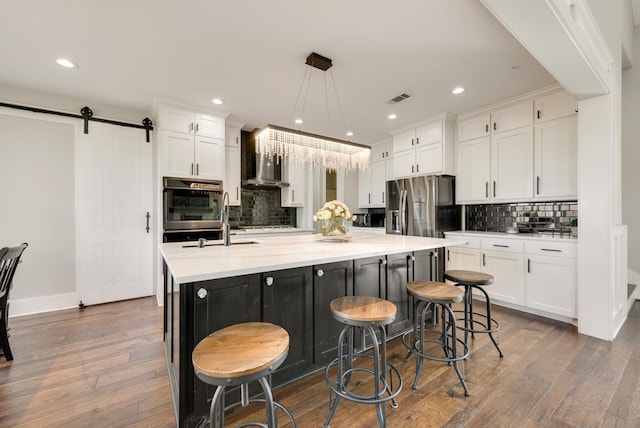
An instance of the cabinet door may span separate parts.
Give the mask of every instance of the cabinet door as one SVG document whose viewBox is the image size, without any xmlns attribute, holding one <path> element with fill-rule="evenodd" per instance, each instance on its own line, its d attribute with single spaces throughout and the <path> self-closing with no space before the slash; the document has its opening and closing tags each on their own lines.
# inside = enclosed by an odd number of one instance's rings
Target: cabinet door
<svg viewBox="0 0 640 428">
<path fill-rule="evenodd" d="M 212 116 L 201 114 L 195 114 L 195 132 L 197 135 L 214 138 L 225 140 L 225 135 L 224 120 L 220 118 Z"/>
<path fill-rule="evenodd" d="M 393 158 L 390 157 L 385 160 L 386 167 L 385 174 L 386 180 L 393 180 L 395 179 L 394 166 L 393 162 L 394 162 Z"/>
<path fill-rule="evenodd" d="M 353 295 L 366 296 L 385 298 L 386 294 L 386 271 L 385 267 L 387 263 L 385 256 L 381 257 L 374 257 L 354 260 L 354 272 Z"/>
<path fill-rule="evenodd" d="M 417 146 L 432 144 L 442 142 L 443 138 L 443 124 L 442 119 L 422 126 L 416 129 L 416 138 Z"/>
<path fill-rule="evenodd" d="M 416 150 L 416 174 L 422 175 L 427 174 L 433 174 L 442 172 L 443 168 L 443 159 L 442 142 L 439 143 L 426 145 L 420 145 Z"/>
<path fill-rule="evenodd" d="M 304 206 L 306 183 L 306 179 L 307 177 L 305 164 L 294 162 L 287 162 L 282 165 L 283 175 L 283 181 L 290 183 L 289 187 L 282 188 L 281 193 L 281 203 L 283 207 L 300 207 Z"/>
<path fill-rule="evenodd" d="M 161 143 L 163 147 L 164 157 L 164 171 L 161 173 L 165 176 L 188 178 L 193 177 L 195 171 L 194 158 L 194 141 L 192 135 L 174 132 L 162 131 L 160 135 Z"/>
<path fill-rule="evenodd" d="M 241 205 L 241 155 L 239 146 L 227 145 L 225 147 L 225 178 L 223 184 L 224 190 L 229 193 L 229 201 L 230 205 L 235 206 Z"/>
<path fill-rule="evenodd" d="M 371 147 L 371 162 L 376 162 L 384 160 L 385 158 L 386 145 L 384 144 L 380 144 L 372 146 Z"/>
<path fill-rule="evenodd" d="M 399 333 L 412 326 L 410 304 L 406 287 L 407 283 L 413 280 L 413 276 L 412 253 L 400 253 L 387 256 L 387 272 L 386 299 L 395 304 L 397 308 L 397 316 L 393 323 L 387 325 L 387 331 L 389 335 L 394 335 Z"/>
<path fill-rule="evenodd" d="M 193 113 L 185 110 L 167 107 L 162 107 L 160 114 L 160 118 L 159 129 L 173 131 L 188 134 L 192 134 L 194 131 L 194 117 Z"/>
<path fill-rule="evenodd" d="M 193 312 L 192 318 L 194 322 L 193 326 L 181 325 L 180 338 L 185 338 L 181 346 L 181 361 L 185 371 L 179 375 L 184 380 L 179 387 L 179 395 L 181 414 L 191 414 L 190 408 L 193 407 L 193 415 L 208 415 L 211 397 L 215 391 L 215 387 L 204 383 L 195 377 L 191 358 L 191 353 L 198 342 L 211 333 L 234 324 L 261 321 L 261 274 L 255 274 L 209 281 L 193 284 L 185 284 L 180 286 L 188 289 L 188 307 L 184 308 L 183 314 Z M 226 395 L 228 404 L 237 401 L 240 396 L 238 388 L 227 390 Z"/>
<path fill-rule="evenodd" d="M 477 272 L 481 270 L 481 255 L 479 249 L 459 247 L 448 247 L 446 250 L 446 270 L 468 270 Z"/>
<path fill-rule="evenodd" d="M 560 92 L 536 99 L 534 101 L 535 119 L 536 123 L 574 115 L 577 113 L 577 102 L 573 95 L 565 91 Z"/>
<path fill-rule="evenodd" d="M 455 183 L 456 187 L 456 203 L 481 202 L 489 201 L 490 163 L 490 137 L 476 139 L 457 144 L 457 174 Z"/>
<path fill-rule="evenodd" d="M 494 281 L 491 285 L 487 285 L 485 289 L 491 298 L 505 302 L 520 305 L 524 305 L 523 286 L 523 255 L 519 254 L 500 251 L 482 251 L 482 266 L 481 271 L 494 276 Z"/>
<path fill-rule="evenodd" d="M 459 142 L 466 141 L 490 135 L 489 125 L 490 121 L 490 116 L 488 112 L 477 116 L 462 120 L 457 121 L 457 141 Z"/>
<path fill-rule="evenodd" d="M 272 375 L 272 381 L 274 385 L 280 384 L 301 374 L 313 365 L 313 310 L 312 267 L 307 267 L 263 273 L 263 320 L 283 327 L 289 334 L 290 345 L 287 357 L 283 363 Z"/>
<path fill-rule="evenodd" d="M 529 126 L 533 124 L 533 101 L 526 101 L 521 103 L 498 110 L 491 113 L 491 133 L 507 131 L 526 126 Z"/>
<path fill-rule="evenodd" d="M 371 207 L 385 207 L 385 200 L 386 168 L 386 161 L 372 162 L 371 175 Z"/>
<path fill-rule="evenodd" d="M 197 135 L 195 137 L 195 175 L 200 178 L 218 180 L 224 180 L 224 143 L 221 139 L 205 137 Z"/>
<path fill-rule="evenodd" d="M 577 318 L 576 265 L 576 260 L 572 258 L 541 256 L 533 255 L 527 257 L 526 292 L 526 306 L 548 312 L 573 318 Z"/>
<path fill-rule="evenodd" d="M 411 130 L 393 137 L 393 150 L 394 154 L 400 152 L 413 149 L 415 147 L 416 137 L 415 130 Z"/>
<path fill-rule="evenodd" d="M 491 197 L 493 201 L 525 200 L 533 197 L 533 132 L 532 127 L 525 127 L 492 135 L 491 140 L 491 172 L 492 180 L 490 188 Z"/>
<path fill-rule="evenodd" d="M 550 121 L 535 125 L 534 132 L 535 141 L 534 146 L 535 155 L 534 157 L 535 185 L 534 197 L 542 199 L 554 199 L 577 198 L 577 118 L 575 115 L 567 118 Z"/>
<path fill-rule="evenodd" d="M 365 208 L 370 207 L 372 202 L 371 193 L 372 189 L 371 186 L 372 180 L 371 182 L 372 173 L 371 169 L 364 171 L 359 171 L 358 176 L 358 208 Z"/>
<path fill-rule="evenodd" d="M 408 150 L 410 151 L 398 152 L 394 152 L 393 163 L 393 170 L 395 178 L 399 178 L 410 177 L 415 175 L 415 150 Z"/>
<path fill-rule="evenodd" d="M 331 313 L 330 302 L 336 298 L 353 294 L 353 261 L 345 261 L 314 266 L 313 286 L 314 308 L 314 361 L 315 365 L 324 365 L 337 357 L 337 343 L 338 337 L 344 325 L 336 320 Z"/>
</svg>

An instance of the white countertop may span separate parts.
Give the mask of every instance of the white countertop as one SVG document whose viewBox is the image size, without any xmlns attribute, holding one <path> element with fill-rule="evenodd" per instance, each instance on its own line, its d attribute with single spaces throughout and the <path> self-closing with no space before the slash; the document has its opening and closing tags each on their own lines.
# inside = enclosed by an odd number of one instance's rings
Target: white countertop
<svg viewBox="0 0 640 428">
<path fill-rule="evenodd" d="M 554 241 L 577 242 L 578 237 L 574 236 L 556 234 L 555 236 L 548 233 L 534 234 L 536 233 L 508 233 L 500 232 L 478 231 L 453 231 L 451 232 L 445 232 L 445 236 L 460 237 L 473 237 L 480 238 L 484 237 L 493 238 L 520 239 L 518 240 L 537 240 L 535 241 L 543 240 Z"/>
<path fill-rule="evenodd" d="M 327 242 L 322 240 L 322 235 L 312 234 L 289 236 L 267 236 L 255 239 L 257 244 L 233 244 L 235 237 L 231 238 L 232 245 L 226 247 L 222 245 L 212 246 L 183 248 L 183 245 L 196 243 L 164 243 L 160 245 L 160 250 L 175 281 L 180 284 L 290 268 L 405 252 L 423 250 L 465 244 L 462 240 L 454 239 L 428 238 L 370 233 L 358 233 L 348 242 Z M 250 241 L 247 239 L 235 238 L 235 242 Z M 222 241 L 209 241 L 209 243 L 217 243 Z"/>
</svg>

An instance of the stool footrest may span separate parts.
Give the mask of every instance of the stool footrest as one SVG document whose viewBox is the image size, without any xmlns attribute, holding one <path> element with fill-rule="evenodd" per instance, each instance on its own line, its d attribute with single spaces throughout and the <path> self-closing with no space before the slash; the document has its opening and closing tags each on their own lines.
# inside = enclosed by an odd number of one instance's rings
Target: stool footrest
<svg viewBox="0 0 640 428">
<path fill-rule="evenodd" d="M 488 318 L 486 314 L 481 313 L 477 312 L 473 312 L 473 317 L 480 317 L 484 319 L 484 321 L 480 321 L 475 319 L 468 321 L 473 323 L 482 327 L 482 329 L 477 329 L 472 325 L 468 328 L 463 325 L 465 320 L 464 316 L 461 318 L 457 318 L 457 328 L 460 330 L 467 331 L 473 333 L 494 333 L 500 330 L 500 325 L 498 321 L 494 318 L 490 319 L 490 324 L 491 328 L 486 324 L 488 324 L 486 320 Z M 455 313 L 465 314 L 465 310 L 454 310 Z"/>
</svg>

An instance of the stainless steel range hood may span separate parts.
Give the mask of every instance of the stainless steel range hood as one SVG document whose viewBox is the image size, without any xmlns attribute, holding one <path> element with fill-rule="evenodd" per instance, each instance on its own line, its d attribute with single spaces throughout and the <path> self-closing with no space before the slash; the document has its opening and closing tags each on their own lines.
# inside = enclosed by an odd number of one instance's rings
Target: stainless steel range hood
<svg viewBox="0 0 640 428">
<path fill-rule="evenodd" d="M 242 151 L 243 164 L 245 172 L 243 178 L 247 177 L 242 183 L 243 187 L 256 188 L 274 188 L 289 187 L 289 183 L 281 181 L 281 165 L 276 163 L 274 158 L 268 158 L 255 152 L 255 146 L 254 133 L 250 133 L 248 137 L 242 141 L 243 144 Z"/>
</svg>

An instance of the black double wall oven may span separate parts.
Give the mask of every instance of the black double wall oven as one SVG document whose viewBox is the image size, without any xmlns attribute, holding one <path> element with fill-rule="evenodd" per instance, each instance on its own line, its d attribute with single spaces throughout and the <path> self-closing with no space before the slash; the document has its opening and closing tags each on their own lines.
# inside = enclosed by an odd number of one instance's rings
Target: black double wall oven
<svg viewBox="0 0 640 428">
<path fill-rule="evenodd" d="M 176 242 L 196 240 L 203 238 L 210 240 L 220 239 L 222 226 L 220 217 L 222 205 L 223 187 L 223 181 L 211 180 L 163 177 L 163 242 Z"/>
</svg>

